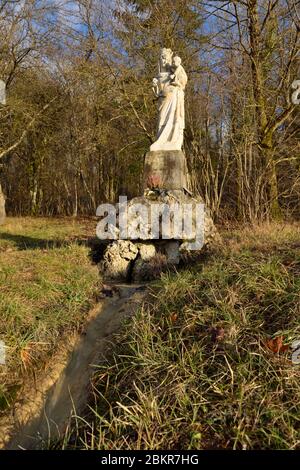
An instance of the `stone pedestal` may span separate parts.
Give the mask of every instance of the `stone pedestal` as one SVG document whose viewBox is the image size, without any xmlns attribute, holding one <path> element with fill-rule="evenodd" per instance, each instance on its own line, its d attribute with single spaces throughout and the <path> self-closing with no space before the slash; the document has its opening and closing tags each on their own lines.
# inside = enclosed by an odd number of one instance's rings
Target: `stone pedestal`
<svg viewBox="0 0 300 470">
<path fill-rule="evenodd" d="M 196 204 L 204 205 L 201 196 L 193 197 L 181 190 L 172 190 L 158 189 L 145 191 L 145 195 L 131 199 L 127 204 L 126 224 L 128 231 L 125 239 L 121 239 L 119 228 L 115 232 L 116 239 L 107 243 L 99 264 L 99 269 L 105 281 L 139 282 L 159 278 L 161 273 L 178 265 L 180 261 L 186 259 L 186 252 L 193 250 L 199 250 L 199 248 L 191 248 L 197 234 L 193 233 L 190 239 L 186 233 L 179 234 L 175 229 L 174 216 L 175 212 L 171 210 L 175 203 L 177 214 L 184 210 L 184 205 L 188 203 L 188 210 L 192 217 L 193 226 L 196 226 Z M 210 244 L 219 238 L 208 210 L 205 210 L 202 224 L 204 245 Z M 160 221 L 158 225 L 160 231 L 155 235 L 152 230 L 152 214 L 155 221 L 155 213 Z M 159 211 L 154 209 L 162 206 L 170 208 L 170 214 L 164 219 Z M 119 226 L 120 218 L 120 207 L 117 207 L 117 226 Z M 130 227 L 135 226 L 137 230 L 131 233 Z M 141 208 L 146 209 L 142 216 Z M 108 228 L 109 234 L 113 232 Z M 180 217 L 184 217 L 183 212 Z M 165 224 L 163 228 L 163 219 Z"/>
<path fill-rule="evenodd" d="M 153 186 L 153 181 L 161 188 L 171 190 L 182 190 L 183 188 L 187 188 L 188 184 L 186 159 L 182 151 L 178 150 L 174 151 L 151 151 L 146 154 L 144 168 L 144 189 Z"/>
</svg>

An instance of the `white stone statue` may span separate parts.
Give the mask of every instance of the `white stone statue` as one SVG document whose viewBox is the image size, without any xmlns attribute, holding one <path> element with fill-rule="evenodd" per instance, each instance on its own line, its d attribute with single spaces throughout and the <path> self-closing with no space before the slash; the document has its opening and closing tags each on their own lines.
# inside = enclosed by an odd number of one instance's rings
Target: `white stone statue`
<svg viewBox="0 0 300 470">
<path fill-rule="evenodd" d="M 173 56 L 171 49 L 164 48 L 161 51 L 159 66 L 159 73 L 157 77 L 153 79 L 153 90 L 158 99 L 159 107 L 159 111 L 157 135 L 157 139 L 150 147 L 151 151 L 163 151 L 181 150 L 183 143 L 183 133 L 185 125 L 184 108 L 184 92 L 187 81 L 187 76 L 181 63 L 181 59 L 177 56 Z"/>
</svg>

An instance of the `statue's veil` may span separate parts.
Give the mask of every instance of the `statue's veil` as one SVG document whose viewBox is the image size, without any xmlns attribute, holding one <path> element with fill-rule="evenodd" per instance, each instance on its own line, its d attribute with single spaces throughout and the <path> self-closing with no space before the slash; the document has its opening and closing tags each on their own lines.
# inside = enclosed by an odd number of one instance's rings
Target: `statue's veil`
<svg viewBox="0 0 300 470">
<path fill-rule="evenodd" d="M 168 56 L 168 62 L 171 66 L 172 62 L 172 59 L 173 53 L 171 49 L 167 48 L 162 48 L 160 54 L 160 58 L 163 53 Z M 161 73 L 161 59 L 159 59 L 158 68 L 159 73 Z"/>
</svg>

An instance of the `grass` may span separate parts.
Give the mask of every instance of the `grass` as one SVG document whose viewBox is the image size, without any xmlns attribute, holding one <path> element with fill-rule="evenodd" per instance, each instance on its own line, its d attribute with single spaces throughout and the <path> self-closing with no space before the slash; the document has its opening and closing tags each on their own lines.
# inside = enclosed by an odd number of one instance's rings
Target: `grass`
<svg viewBox="0 0 300 470">
<path fill-rule="evenodd" d="M 56 349 L 63 337 L 81 327 L 88 311 L 95 301 L 99 283 L 99 275 L 96 267 L 92 266 L 88 257 L 89 249 L 83 242 L 94 230 L 94 222 L 86 220 L 76 221 L 72 219 L 56 219 L 10 218 L 0 229 L 0 340 L 4 341 L 6 349 L 6 364 L 0 367 L 0 412 L 5 412 L 21 392 L 25 376 L 38 373 Z"/>
<path fill-rule="evenodd" d="M 98 367 L 94 381 L 94 401 L 84 417 L 77 417 L 72 429 L 56 447 L 96 449 L 300 449 L 300 366 L 291 362 L 292 349 L 274 351 L 268 344 L 271 338 L 280 338 L 289 346 L 293 340 L 300 339 L 300 226 L 274 224 L 223 232 L 223 243 L 205 256 L 202 262 L 176 274 L 164 276 L 153 291 L 152 297 L 126 326 L 123 333 L 116 338 L 116 347 L 112 358 Z"/>
</svg>

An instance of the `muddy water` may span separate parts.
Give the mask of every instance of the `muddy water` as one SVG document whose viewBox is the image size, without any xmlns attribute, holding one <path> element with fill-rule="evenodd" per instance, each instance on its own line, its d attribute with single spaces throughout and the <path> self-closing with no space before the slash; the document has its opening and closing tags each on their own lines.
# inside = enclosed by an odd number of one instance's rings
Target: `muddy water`
<svg viewBox="0 0 300 470">
<path fill-rule="evenodd" d="M 5 437 L 2 436 L 2 449 L 37 449 L 48 445 L 50 441 L 62 437 L 71 416 L 74 412 L 78 415 L 85 405 L 91 377 L 94 371 L 94 366 L 105 354 L 111 347 L 112 335 L 119 330 L 123 320 L 134 313 L 141 303 L 145 295 L 145 290 L 143 286 L 124 285 L 117 287 L 110 293 L 111 297 L 105 299 L 101 305 L 91 313 L 83 334 L 74 338 L 69 346 L 56 359 L 45 379 L 36 385 L 34 390 L 30 390 L 25 393 L 23 403 L 19 403 L 12 414 L 9 422 L 1 426 L 5 433 Z"/>
</svg>

